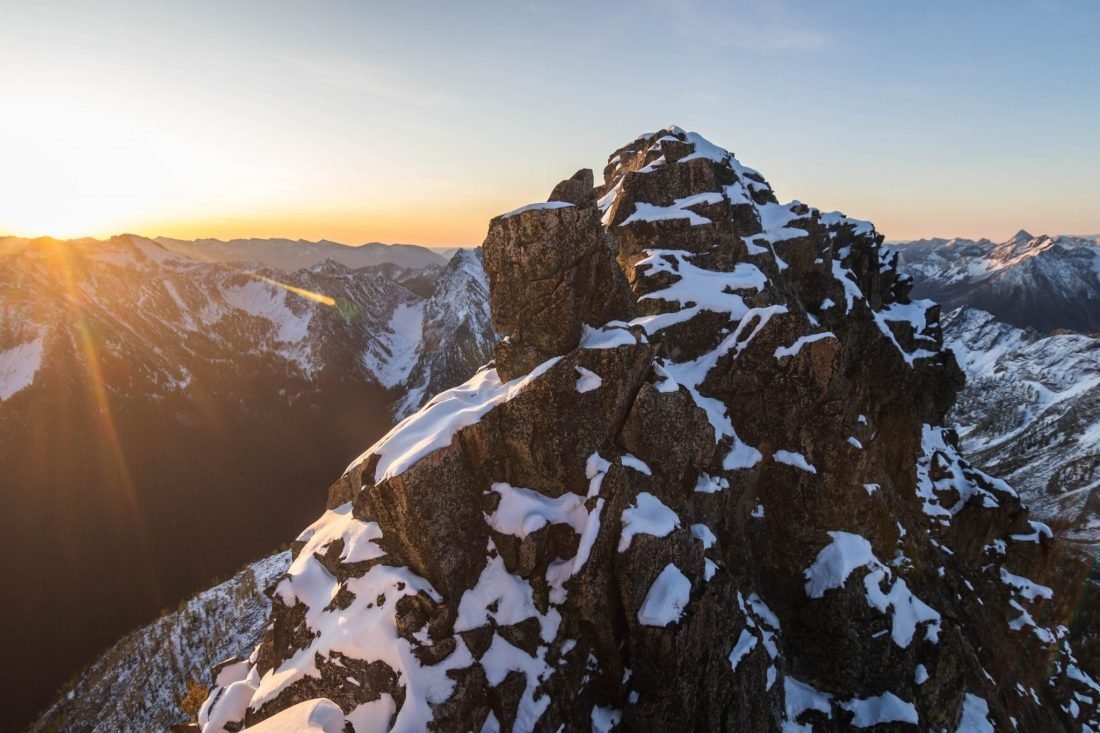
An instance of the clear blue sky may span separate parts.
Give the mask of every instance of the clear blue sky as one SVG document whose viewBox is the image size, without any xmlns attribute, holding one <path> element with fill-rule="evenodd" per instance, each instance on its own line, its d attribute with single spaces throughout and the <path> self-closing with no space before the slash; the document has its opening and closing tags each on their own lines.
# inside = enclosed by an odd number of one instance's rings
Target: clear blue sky
<svg viewBox="0 0 1100 733">
<path fill-rule="evenodd" d="M 639 133 L 673 123 L 702 133 L 766 175 L 784 201 L 791 198 L 873 220 L 892 239 L 944 234 L 1006 238 L 1022 226 L 1036 233 L 1100 232 L 1100 3 L 1095 0 L 995 2 L 693 2 L 641 3 L 343 2 L 19 2 L 0 0 L 5 43 L 0 46 L 0 161 L 6 161 L 0 189 L 0 233 L 102 235 L 121 230 L 189 236 L 273 236 L 466 244 L 479 243 L 490 216 L 546 195 L 554 183 L 581 167 L 601 169 L 609 153 Z"/>
</svg>

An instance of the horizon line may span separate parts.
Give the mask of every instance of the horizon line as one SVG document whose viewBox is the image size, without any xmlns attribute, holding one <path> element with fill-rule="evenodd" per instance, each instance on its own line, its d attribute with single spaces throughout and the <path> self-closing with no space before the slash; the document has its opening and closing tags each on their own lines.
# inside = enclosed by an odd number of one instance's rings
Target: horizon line
<svg viewBox="0 0 1100 733">
<path fill-rule="evenodd" d="M 116 234 L 101 236 L 56 237 L 48 234 L 29 236 L 14 234 L 0 234 L 0 240 L 22 240 L 26 241 L 49 240 L 68 243 L 85 241 L 104 242 L 120 237 L 137 237 L 151 241 L 166 240 L 182 242 L 215 242 L 221 244 L 230 244 L 234 242 L 265 242 L 280 241 L 313 245 L 328 244 L 346 247 L 354 249 L 372 245 L 391 246 L 416 247 L 433 250 L 477 248 L 481 244 L 450 244 L 446 245 L 420 244 L 409 242 L 384 242 L 375 240 L 352 244 L 326 238 L 312 239 L 285 237 L 235 237 L 227 239 L 216 237 L 206 237 L 184 238 L 159 235 L 153 236 L 124 231 Z"/>
</svg>

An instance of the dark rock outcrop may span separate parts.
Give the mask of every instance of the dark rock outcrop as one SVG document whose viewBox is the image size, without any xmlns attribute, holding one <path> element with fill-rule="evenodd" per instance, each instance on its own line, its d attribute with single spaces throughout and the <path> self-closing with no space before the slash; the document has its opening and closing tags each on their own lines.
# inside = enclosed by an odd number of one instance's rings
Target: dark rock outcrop
<svg viewBox="0 0 1100 733">
<path fill-rule="evenodd" d="M 553 202 L 563 202 L 570 203 L 579 207 L 587 207 L 596 205 L 596 201 L 593 172 L 589 169 L 580 169 L 574 176 L 559 183 L 552 191 L 548 201 Z"/>
<path fill-rule="evenodd" d="M 274 593 L 273 630 L 257 651 L 246 678 L 213 692 L 207 714 L 248 726 L 319 695 L 338 701 L 354 727 L 369 720 L 401 730 L 849 730 L 983 730 L 1073 730 L 1094 719 L 1098 686 L 1075 662 L 1052 589 L 1035 581 L 1062 557 L 1044 526 L 1030 521 L 1013 489 L 967 464 L 943 422 L 962 377 L 942 342 L 935 304 L 913 300 L 872 225 L 798 204 L 780 205 L 763 178 L 696 134 L 669 127 L 613 154 L 594 206 L 560 185 L 558 205 L 536 205 L 493 219 L 485 246 L 495 326 L 505 337 L 494 364 L 397 427 L 350 467 L 337 505 L 301 537 L 296 562 Z M 334 683 L 351 659 L 390 665 L 397 678 Z"/>
<path fill-rule="evenodd" d="M 592 171 L 584 170 L 555 187 L 551 201 L 562 205 L 529 207 L 493 218 L 483 247 L 486 267 L 490 277 L 490 303 L 495 329 L 505 337 L 494 352 L 498 372 L 504 380 L 526 373 L 550 357 L 571 350 L 579 344 L 584 326 L 602 324 L 632 315 L 634 299 L 614 259 L 611 239 L 600 223 L 600 215 L 591 187 Z M 588 186 L 588 196 L 577 193 L 582 186 Z"/>
</svg>

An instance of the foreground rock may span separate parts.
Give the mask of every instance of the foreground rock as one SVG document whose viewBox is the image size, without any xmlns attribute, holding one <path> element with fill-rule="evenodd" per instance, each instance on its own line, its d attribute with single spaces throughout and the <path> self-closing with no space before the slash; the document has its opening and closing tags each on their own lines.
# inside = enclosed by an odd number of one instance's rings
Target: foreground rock
<svg viewBox="0 0 1100 733">
<path fill-rule="evenodd" d="M 1075 730 L 1094 721 L 1099 686 L 1076 664 L 1053 590 L 1036 581 L 1062 558 L 1045 526 L 1031 521 L 1013 489 L 967 464 L 943 420 L 963 379 L 952 355 L 943 349 L 936 305 L 908 299 L 909 285 L 870 224 L 796 203 L 780 205 L 762 177 L 696 134 L 672 128 L 627 144 L 612 156 L 596 196 L 581 196 L 572 182 L 556 187 L 553 203 L 529 206 L 494 220 L 484 248 L 496 330 L 506 336 L 492 365 L 458 388 L 442 393 L 367 451 L 332 489 L 329 511 L 298 539 L 294 564 L 273 591 L 273 627 L 247 662 L 224 669 L 199 718 L 207 733 L 277 722 L 303 702 L 327 699 L 339 707 L 353 730 L 738 730 Z"/>
</svg>

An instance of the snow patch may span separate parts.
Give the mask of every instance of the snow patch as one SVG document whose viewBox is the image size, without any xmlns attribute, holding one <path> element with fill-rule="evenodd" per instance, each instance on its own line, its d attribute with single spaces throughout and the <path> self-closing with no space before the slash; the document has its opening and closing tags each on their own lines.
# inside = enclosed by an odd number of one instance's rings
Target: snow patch
<svg viewBox="0 0 1100 733">
<path fill-rule="evenodd" d="M 776 462 L 791 466 L 812 474 L 817 474 L 816 468 L 808 462 L 804 456 L 800 453 L 783 450 L 778 450 L 773 454 L 773 458 Z"/>
<path fill-rule="evenodd" d="M 723 194 L 716 192 L 704 192 L 699 194 L 677 199 L 669 206 L 660 206 L 643 202 L 637 202 L 633 213 L 618 226 L 624 226 L 637 222 L 648 222 L 678 219 L 687 219 L 692 226 L 711 223 L 710 219 L 691 211 L 690 207 L 720 203 L 723 199 Z"/>
<path fill-rule="evenodd" d="M 886 692 L 879 696 L 861 699 L 854 699 L 840 703 L 840 707 L 852 713 L 854 717 L 851 723 L 855 728 L 865 728 L 888 723 L 904 723 L 915 725 L 919 724 L 919 717 L 915 706 L 911 703 L 905 701 L 890 692 Z"/>
<path fill-rule="evenodd" d="M 941 622 L 940 614 L 915 596 L 909 589 L 904 579 L 898 578 L 889 584 L 892 577 L 890 569 L 876 558 L 869 541 L 859 535 L 846 532 L 828 532 L 833 541 L 819 552 L 813 564 L 804 571 L 806 593 L 809 598 L 822 598 L 827 591 L 843 587 L 851 573 L 860 568 L 870 568 L 864 579 L 865 598 L 869 606 L 891 617 L 891 638 L 898 647 L 905 648 L 909 646 L 919 626 L 925 624 L 925 639 L 933 643 L 938 642 Z M 888 591 L 881 590 L 884 583 L 890 587 Z"/>
<path fill-rule="evenodd" d="M 691 582 L 674 564 L 669 563 L 661 572 L 651 586 L 641 607 L 638 612 L 639 623 L 646 626 L 664 627 L 671 623 L 679 621 L 690 600 Z"/>
<path fill-rule="evenodd" d="M 579 393 L 584 393 L 592 391 L 599 388 L 602 384 L 602 380 L 600 376 L 589 370 L 578 365 L 575 369 L 578 375 L 576 382 L 576 391 Z"/>
<path fill-rule="evenodd" d="M 382 481 L 402 473 L 426 455 L 450 445 L 454 435 L 463 428 L 475 424 L 493 408 L 510 400 L 557 363 L 561 357 L 554 357 L 535 368 L 531 373 L 502 384 L 495 369 L 483 369 L 462 385 L 441 393 L 428 402 L 421 410 L 406 418 L 347 467 L 346 474 L 373 455 L 378 457 L 374 478 L 375 482 Z"/>
<path fill-rule="evenodd" d="M 501 497 L 496 510 L 487 519 L 488 524 L 496 531 L 523 539 L 549 524 L 568 524 L 578 534 L 582 533 L 587 522 L 589 512 L 584 508 L 585 497 L 568 492 L 556 498 L 549 497 L 538 492 L 523 488 L 513 487 L 507 483 L 497 482 L 490 489 Z"/>
<path fill-rule="evenodd" d="M 652 472 L 649 466 L 644 462 L 632 454 L 626 453 L 619 459 L 622 465 L 644 474 L 648 476 L 652 476 Z"/>
<path fill-rule="evenodd" d="M 827 590 L 843 587 L 853 570 L 877 563 L 870 542 L 860 535 L 844 532 L 834 531 L 828 533 L 832 539 L 831 543 L 819 552 L 814 562 L 804 573 L 806 580 L 805 589 L 809 598 L 822 598 Z"/>
<path fill-rule="evenodd" d="M 739 664 L 756 646 L 758 641 L 756 636 L 748 631 L 748 629 L 743 629 L 729 656 L 729 660 L 732 670 L 735 672 Z"/>
<path fill-rule="evenodd" d="M 813 727 L 808 724 L 801 724 L 797 721 L 804 713 L 815 711 L 824 714 L 826 718 L 832 718 L 831 701 L 831 696 L 818 690 L 810 685 L 802 682 L 791 676 L 787 676 L 784 681 L 785 705 L 785 719 L 783 729 L 784 733 L 812 733 Z"/>
<path fill-rule="evenodd" d="M 345 720 L 343 712 L 339 706 L 327 699 L 322 698 L 301 702 L 255 725 L 249 726 L 248 730 L 253 733 L 343 733 Z M 205 729 L 203 733 L 211 733 Z M 361 733 L 357 727 L 356 733 Z"/>
<path fill-rule="evenodd" d="M 622 530 L 617 551 L 622 552 L 628 549 L 635 535 L 645 534 L 664 538 L 680 526 L 680 521 L 675 512 L 663 503 L 655 496 L 647 492 L 642 492 L 637 497 L 635 504 L 624 510 L 621 517 Z"/>
<path fill-rule="evenodd" d="M 836 336 L 830 332 L 823 332 L 800 337 L 790 346 L 786 347 L 778 347 L 774 353 L 776 359 L 780 359 L 797 355 L 805 345 L 828 338 L 836 339 Z"/>
<path fill-rule="evenodd" d="M 988 703 L 979 696 L 967 693 L 964 698 L 960 723 L 955 733 L 995 733 L 996 729 L 989 719 Z"/>
<path fill-rule="evenodd" d="M 575 206 L 574 204 L 560 201 L 549 201 L 547 202 L 539 202 L 526 205 L 500 215 L 500 218 L 507 219 L 531 211 L 552 210 Z"/>
<path fill-rule="evenodd" d="M 7 400 L 15 394 L 31 385 L 41 365 L 45 338 L 44 330 L 33 340 L 4 351 L 0 351 L 0 402 Z"/>
</svg>

